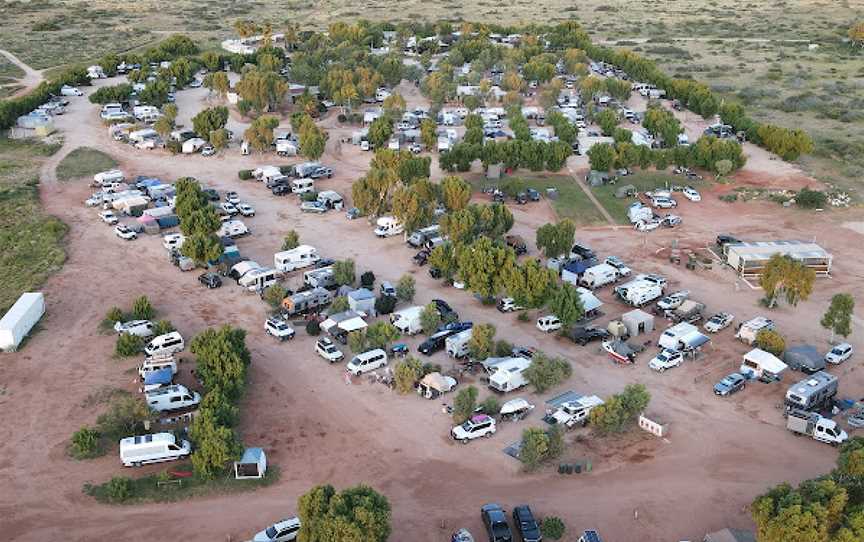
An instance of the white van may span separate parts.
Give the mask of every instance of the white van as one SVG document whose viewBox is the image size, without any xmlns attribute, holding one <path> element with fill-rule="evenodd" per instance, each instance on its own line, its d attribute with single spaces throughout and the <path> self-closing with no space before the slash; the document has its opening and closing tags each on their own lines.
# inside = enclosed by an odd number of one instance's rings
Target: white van
<svg viewBox="0 0 864 542">
<path fill-rule="evenodd" d="M 291 189 L 292 193 L 297 194 L 309 193 L 314 191 L 314 179 L 308 178 L 302 178 L 298 179 L 294 179 L 291 183 Z"/>
<path fill-rule="evenodd" d="M 386 352 L 382 349 L 375 349 L 356 355 L 347 365 L 346 371 L 354 375 L 358 376 L 363 373 L 375 370 L 388 364 L 388 358 Z"/>
<path fill-rule="evenodd" d="M 270 268 L 260 268 L 251 271 L 242 276 L 237 282 L 240 286 L 251 291 L 258 291 L 263 290 L 277 283 L 278 279 L 278 272 Z"/>
<path fill-rule="evenodd" d="M 171 433 L 157 433 L 125 438 L 120 440 L 120 460 L 125 467 L 139 466 L 144 464 L 176 460 L 186 457 L 191 453 L 191 443 L 184 439 L 179 446 L 176 442 L 175 436 Z"/>
<path fill-rule="evenodd" d="M 170 368 L 172 370 L 172 374 L 176 374 L 178 370 L 176 360 L 170 355 L 166 356 L 161 356 L 144 359 L 146 360 L 137 368 L 139 376 L 142 380 L 145 379 L 148 374 Z"/>
<path fill-rule="evenodd" d="M 144 350 L 146 355 L 151 357 L 155 356 L 172 354 L 183 351 L 185 347 L 184 341 L 179 332 L 175 331 L 170 333 L 158 336 L 154 338 L 145 346 Z"/>
<path fill-rule="evenodd" d="M 274 256 L 274 264 L 276 269 L 282 272 L 291 272 L 295 270 L 311 266 L 318 262 L 320 258 L 315 247 L 308 245 L 300 245 L 293 249 L 276 253 Z"/>
<path fill-rule="evenodd" d="M 548 333 L 555 331 L 561 328 L 562 324 L 560 320 L 557 316 L 551 315 L 538 318 L 536 325 L 539 330 Z"/>
<path fill-rule="evenodd" d="M 176 383 L 175 385 L 164 387 L 145 393 L 145 399 L 148 406 L 153 410 L 163 412 L 187 408 L 195 406 L 200 403 L 201 397 L 199 393 L 190 391 L 184 386 Z"/>
<path fill-rule="evenodd" d="M 581 285 L 591 289 L 598 288 L 615 282 L 619 276 L 616 268 L 608 264 L 603 263 L 598 265 L 593 266 L 585 270 L 578 282 Z"/>
<path fill-rule="evenodd" d="M 377 222 L 377 226 L 374 231 L 375 235 L 379 237 L 389 237 L 403 233 L 404 228 L 401 222 L 396 218 L 392 216 L 386 216 L 378 218 Z"/>
</svg>

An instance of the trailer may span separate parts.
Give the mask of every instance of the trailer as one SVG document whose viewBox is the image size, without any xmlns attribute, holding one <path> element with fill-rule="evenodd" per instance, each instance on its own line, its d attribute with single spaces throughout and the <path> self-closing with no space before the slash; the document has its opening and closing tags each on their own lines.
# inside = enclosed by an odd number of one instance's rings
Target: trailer
<svg viewBox="0 0 864 542">
<path fill-rule="evenodd" d="M 805 411 L 812 411 L 829 407 L 838 390 L 838 380 L 836 376 L 823 371 L 819 371 L 790 386 L 786 393 L 784 402 L 788 411 L 795 409 Z"/>
<path fill-rule="evenodd" d="M 0 320 L 0 349 L 6 352 L 15 351 L 34 326 L 38 323 L 45 311 L 44 294 L 37 292 L 23 293 L 15 303 Z"/>
<path fill-rule="evenodd" d="M 448 355 L 454 358 L 463 358 L 469 355 L 469 344 L 473 335 L 473 327 L 448 337 L 445 341 L 445 349 Z"/>
<path fill-rule="evenodd" d="M 313 289 L 293 294 L 282 300 L 282 311 L 287 316 L 295 316 L 319 309 L 329 304 L 332 299 L 332 293 L 323 288 L 313 288 Z"/>
</svg>

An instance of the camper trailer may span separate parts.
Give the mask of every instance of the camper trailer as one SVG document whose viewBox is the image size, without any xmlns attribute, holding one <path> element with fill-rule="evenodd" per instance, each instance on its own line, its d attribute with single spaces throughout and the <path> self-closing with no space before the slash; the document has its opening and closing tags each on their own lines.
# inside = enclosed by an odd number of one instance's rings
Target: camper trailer
<svg viewBox="0 0 864 542">
<path fill-rule="evenodd" d="M 413 335 L 422 331 L 422 327 L 420 315 L 422 314 L 424 308 L 421 306 L 413 306 L 395 312 L 390 315 L 390 321 L 402 334 Z"/>
<path fill-rule="evenodd" d="M 392 216 L 385 216 L 379 218 L 377 221 L 377 226 L 374 231 L 375 235 L 382 238 L 401 234 L 404 230 L 402 223 L 396 218 Z"/>
<path fill-rule="evenodd" d="M 622 285 L 615 288 L 615 293 L 625 302 L 635 307 L 639 307 L 651 302 L 659 298 L 663 295 L 662 287 L 655 283 L 645 280 L 637 279 Z"/>
<path fill-rule="evenodd" d="M 279 252 L 274 255 L 274 264 L 276 269 L 285 273 L 311 266 L 318 262 L 320 258 L 315 247 L 308 245 L 301 245 L 293 249 L 286 251 Z"/>
<path fill-rule="evenodd" d="M 469 352 L 469 344 L 471 340 L 473 328 L 469 328 L 449 337 L 445 341 L 445 349 L 448 355 L 454 358 L 462 358 L 468 356 Z"/>
<path fill-rule="evenodd" d="M 531 365 L 531 360 L 520 357 L 512 357 L 499 360 L 491 366 L 491 372 L 488 385 L 494 390 L 501 392 L 509 392 L 525 386 L 528 382 L 524 375 L 524 371 Z"/>
<path fill-rule="evenodd" d="M 291 192 L 295 194 L 303 194 L 311 192 L 314 192 L 314 179 L 306 177 L 298 178 L 291 181 Z"/>
<path fill-rule="evenodd" d="M 328 288 L 336 286 L 334 271 L 332 266 L 311 270 L 304 272 L 304 283 L 312 288 Z"/>
<path fill-rule="evenodd" d="M 294 316 L 319 309 L 329 304 L 332 299 L 332 293 L 321 287 L 293 294 L 283 299 L 282 304 L 283 313 L 288 316 Z"/>
<path fill-rule="evenodd" d="M 260 268 L 252 270 L 245 274 L 238 280 L 238 284 L 242 287 L 250 291 L 262 291 L 278 282 L 278 273 L 275 269 L 269 268 Z"/>
<path fill-rule="evenodd" d="M 144 464 L 176 460 L 186 457 L 191 453 L 191 443 L 185 439 L 178 445 L 173 433 L 157 433 L 123 438 L 120 442 L 120 458 L 123 465 L 127 467 L 139 466 Z"/>
<path fill-rule="evenodd" d="M 749 345 L 753 345 L 759 332 L 763 330 L 774 330 L 774 324 L 772 320 L 760 316 L 752 319 L 741 324 L 736 334 L 736 338 Z"/>
<path fill-rule="evenodd" d="M 787 390 L 784 402 L 788 411 L 792 409 L 807 411 L 814 411 L 830 405 L 832 399 L 836 396 L 838 389 L 838 380 L 836 376 L 823 371 L 819 371 L 794 384 Z"/>
<path fill-rule="evenodd" d="M 153 410 L 162 412 L 182 409 L 197 406 L 201 399 L 200 393 L 190 391 L 184 385 L 176 385 L 164 387 L 145 393 L 145 399 L 148 406 Z"/>
<path fill-rule="evenodd" d="M 739 371 L 742 375 L 768 382 L 782 379 L 782 373 L 788 368 L 787 365 L 771 353 L 758 349 L 754 349 L 744 355 Z"/>
</svg>

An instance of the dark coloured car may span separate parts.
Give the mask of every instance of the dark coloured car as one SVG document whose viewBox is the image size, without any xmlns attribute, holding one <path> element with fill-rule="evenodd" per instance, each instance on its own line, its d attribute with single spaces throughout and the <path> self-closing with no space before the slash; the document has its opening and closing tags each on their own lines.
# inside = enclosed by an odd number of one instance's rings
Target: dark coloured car
<svg viewBox="0 0 864 542">
<path fill-rule="evenodd" d="M 505 238 L 506 245 L 512 248 L 517 256 L 527 253 L 527 244 L 521 236 L 517 235 L 507 235 Z"/>
<path fill-rule="evenodd" d="M 597 259 L 594 251 L 587 247 L 575 243 L 571 250 L 571 255 L 579 258 L 584 260 Z"/>
<path fill-rule="evenodd" d="M 451 308 L 448 303 L 443 300 L 439 299 L 433 299 L 432 301 L 435 305 L 440 317 L 441 317 L 442 321 L 455 321 L 459 319 L 458 313 Z"/>
<path fill-rule="evenodd" d="M 532 201 L 540 201 L 541 197 L 539 191 L 530 188 L 526 190 L 526 191 L 528 198 Z"/>
<path fill-rule="evenodd" d="M 572 341 L 582 346 L 584 346 L 593 341 L 598 340 L 605 340 L 610 337 L 610 333 L 605 329 L 593 327 L 577 327 L 572 330 L 570 336 Z"/>
<path fill-rule="evenodd" d="M 510 528 L 507 522 L 505 513 L 499 505 L 495 504 L 486 504 L 481 509 L 481 518 L 488 534 L 490 542 L 513 542 L 513 536 Z"/>
<path fill-rule="evenodd" d="M 331 258 L 322 258 L 317 261 L 314 265 L 315 268 L 318 269 L 334 265 L 335 264 L 335 260 Z"/>
<path fill-rule="evenodd" d="M 291 189 L 288 185 L 284 184 L 273 186 L 272 190 L 272 194 L 276 196 L 281 196 L 291 194 Z"/>
<path fill-rule="evenodd" d="M 423 266 L 428 262 L 428 258 L 431 252 L 425 249 L 418 252 L 413 258 L 414 263 L 419 266 Z"/>
<path fill-rule="evenodd" d="M 730 235 L 725 234 L 717 235 L 716 242 L 717 246 L 722 248 L 727 244 L 740 243 L 740 240 Z"/>
<path fill-rule="evenodd" d="M 440 269 L 439 269 L 435 267 L 430 267 L 429 272 L 430 277 L 434 279 L 440 279 L 443 275 Z"/>
<path fill-rule="evenodd" d="M 206 196 L 209 201 L 219 201 L 220 197 L 218 193 L 215 189 L 209 188 L 207 188 L 202 190 L 203 194 Z"/>
<path fill-rule="evenodd" d="M 745 388 L 746 380 L 740 373 L 732 373 L 724 378 L 714 386 L 714 394 L 721 396 L 727 396 L 742 390 Z"/>
<path fill-rule="evenodd" d="M 523 542 L 542 542 L 542 537 L 538 523 L 534 517 L 529 505 L 521 505 L 513 508 L 513 519 L 516 531 L 521 535 Z"/>
<path fill-rule="evenodd" d="M 522 204 L 527 204 L 529 200 L 527 193 L 523 192 L 519 192 L 516 196 L 515 199 L 516 203 L 521 205 Z"/>
<path fill-rule="evenodd" d="M 447 330 L 442 330 L 436 332 L 425 341 L 418 346 L 418 351 L 423 354 L 428 356 L 433 354 L 438 351 L 444 349 L 446 338 L 454 334 L 454 332 Z"/>
<path fill-rule="evenodd" d="M 207 272 L 199 276 L 198 279 L 201 284 L 211 289 L 220 287 L 222 283 L 221 277 L 216 273 L 211 272 Z"/>
</svg>

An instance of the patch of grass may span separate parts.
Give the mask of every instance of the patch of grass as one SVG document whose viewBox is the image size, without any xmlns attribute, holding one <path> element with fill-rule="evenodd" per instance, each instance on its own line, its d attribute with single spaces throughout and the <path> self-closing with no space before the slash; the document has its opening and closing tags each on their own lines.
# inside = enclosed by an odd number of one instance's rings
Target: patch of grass
<svg viewBox="0 0 864 542">
<path fill-rule="evenodd" d="M 137 478 L 118 477 L 101 484 L 84 484 L 83 493 L 93 497 L 99 502 L 105 504 L 137 504 L 157 502 L 174 502 L 197 497 L 241 493 L 272 485 L 280 478 L 280 468 L 270 465 L 264 478 L 256 480 L 235 480 L 232 471 L 212 480 L 206 480 L 193 475 L 186 477 L 174 477 L 169 473 L 192 473 L 191 463 L 185 462 L 173 466 L 161 473 Z M 119 485 L 123 485 L 123 492 L 118 492 L 115 488 Z M 115 481 L 121 480 L 122 484 Z"/>
<path fill-rule="evenodd" d="M 521 176 L 517 178 L 519 183 L 526 188 L 531 188 L 540 192 L 542 199 L 549 202 L 559 219 L 569 219 L 579 226 L 604 224 L 605 220 L 599 210 L 593 204 L 572 177 L 565 175 L 544 174 L 540 175 Z M 467 179 L 476 190 L 486 187 L 501 184 L 506 184 L 511 178 L 504 178 L 499 182 L 491 181 L 484 178 Z M 547 192 L 550 188 L 557 190 L 557 199 L 548 198 Z M 517 205 L 512 199 L 508 199 L 507 204 L 511 206 Z M 539 203 L 529 202 L 528 207 Z"/>
<path fill-rule="evenodd" d="M 704 181 L 691 181 L 682 176 L 673 174 L 669 171 L 658 172 L 653 170 L 645 171 L 636 170 L 633 175 L 618 179 L 616 184 L 592 188 L 593 193 L 614 219 L 621 224 L 629 223 L 627 212 L 629 205 L 634 202 L 636 198 L 615 198 L 615 190 L 625 185 L 634 185 L 639 193 L 647 191 L 674 185 L 679 185 L 683 186 L 690 185 L 698 189 L 700 185 L 704 185 Z"/>
<path fill-rule="evenodd" d="M 23 292 L 37 290 L 50 275 L 60 269 L 66 258 L 61 242 L 69 229 L 57 218 L 43 214 L 39 204 L 38 183 L 38 172 L 44 157 L 55 153 L 58 146 L 46 145 L 34 140 L 18 140 L 0 139 L 0 275 L 3 279 L 3 286 L 0 290 L 0 312 L 5 312 Z"/>
<path fill-rule="evenodd" d="M 59 180 L 68 180 L 83 177 L 88 177 L 100 172 L 114 168 L 118 164 L 112 157 L 98 150 L 88 147 L 80 147 L 70 152 L 57 166 L 56 173 Z"/>
</svg>

